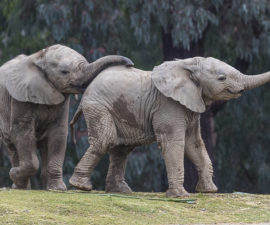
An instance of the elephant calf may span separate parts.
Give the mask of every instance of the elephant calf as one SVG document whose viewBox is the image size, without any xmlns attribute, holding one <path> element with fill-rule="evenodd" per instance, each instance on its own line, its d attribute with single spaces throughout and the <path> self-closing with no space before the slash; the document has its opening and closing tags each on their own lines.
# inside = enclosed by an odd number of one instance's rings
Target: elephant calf
<svg viewBox="0 0 270 225">
<path fill-rule="evenodd" d="M 126 68 L 122 66 L 112 67 L 100 73 L 88 87 L 84 94 L 79 107 L 71 123 L 72 127 L 82 111 L 87 123 L 90 146 L 76 167 L 69 182 L 75 187 L 85 190 L 91 190 L 90 176 L 92 171 L 102 156 L 108 152 L 110 156 L 110 163 L 106 181 L 106 192 L 121 192 L 128 193 L 132 191 L 124 180 L 125 167 L 128 153 L 136 146 L 157 141 L 161 147 L 167 171 L 169 188 L 166 193 L 168 197 L 184 196 L 189 194 L 183 187 L 184 177 L 184 154 L 195 164 L 199 178 L 196 188 L 197 192 L 216 192 L 217 188 L 212 180 L 213 172 L 212 165 L 201 136 L 200 125 L 200 113 L 204 112 L 207 107 L 216 100 L 227 100 L 239 97 L 243 91 L 261 85 L 270 80 L 270 73 L 254 76 L 247 76 L 225 63 L 213 58 L 196 57 L 183 60 L 165 62 L 155 68 L 152 72 L 144 71 L 134 68 Z"/>
<path fill-rule="evenodd" d="M 67 190 L 62 178 L 62 168 L 65 154 L 68 129 L 69 94 L 74 93 L 81 93 L 100 71 L 112 65 L 124 65 L 131 66 L 134 64 L 128 59 L 121 56 L 107 56 L 89 64 L 84 57 L 75 51 L 65 46 L 59 45 L 54 45 L 28 56 L 21 55 L 9 61 L 0 67 L 0 136 L 7 147 L 12 166 L 10 173 L 14 188 L 30 188 L 30 182 L 29 178 L 36 173 L 39 167 L 39 162 L 36 153 L 36 148 L 40 149 L 42 162 L 41 175 L 43 186 L 48 189 L 63 190 Z"/>
</svg>

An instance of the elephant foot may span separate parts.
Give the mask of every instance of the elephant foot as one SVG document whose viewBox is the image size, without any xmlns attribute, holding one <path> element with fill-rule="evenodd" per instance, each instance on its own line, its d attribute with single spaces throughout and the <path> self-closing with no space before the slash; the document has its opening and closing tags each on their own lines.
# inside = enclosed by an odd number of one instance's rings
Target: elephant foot
<svg viewBox="0 0 270 225">
<path fill-rule="evenodd" d="M 91 191 L 92 189 L 92 184 L 90 183 L 90 179 L 87 177 L 79 177 L 73 174 L 69 181 L 70 184 L 75 187 L 79 189 L 87 191 Z"/>
<path fill-rule="evenodd" d="M 31 190 L 31 186 L 30 179 L 29 180 L 27 183 L 27 184 L 26 186 L 24 182 L 23 182 L 18 183 L 17 181 L 18 186 L 14 183 L 12 184 L 11 189 L 24 189 Z"/>
<path fill-rule="evenodd" d="M 213 184 L 212 178 L 210 181 L 208 180 L 199 179 L 199 180 L 196 186 L 196 192 L 209 193 L 214 193 L 218 191 L 218 189 L 214 183 Z"/>
<path fill-rule="evenodd" d="M 9 173 L 10 177 L 13 182 L 12 187 L 10 188 L 15 189 L 31 189 L 31 183 L 29 178 L 23 178 L 19 176 L 20 174 L 20 169 L 18 167 L 15 167 L 11 168 L 11 169 Z"/>
<path fill-rule="evenodd" d="M 170 198 L 181 197 L 186 197 L 191 195 L 183 188 L 185 187 L 180 188 L 182 189 L 171 189 L 169 188 L 166 192 L 166 197 Z"/>
<path fill-rule="evenodd" d="M 132 190 L 131 189 L 125 181 L 115 182 L 115 181 L 113 182 L 106 182 L 106 186 L 105 190 L 106 192 L 119 193 L 123 193 L 127 194 L 132 193 Z"/>
<path fill-rule="evenodd" d="M 9 173 L 10 177 L 13 181 L 19 180 L 21 178 L 20 175 L 20 171 L 19 167 L 15 167 L 11 168 Z"/>
<path fill-rule="evenodd" d="M 47 188 L 45 189 L 49 190 L 53 190 L 66 191 L 67 189 L 65 183 L 64 184 L 63 180 L 48 180 L 47 184 Z"/>
<path fill-rule="evenodd" d="M 31 183 L 29 178 L 28 177 L 26 178 L 22 178 L 20 175 L 20 171 L 19 167 L 14 167 L 10 169 L 9 174 L 10 178 L 13 182 L 13 183 L 11 187 L 13 189 L 31 189 Z"/>
</svg>

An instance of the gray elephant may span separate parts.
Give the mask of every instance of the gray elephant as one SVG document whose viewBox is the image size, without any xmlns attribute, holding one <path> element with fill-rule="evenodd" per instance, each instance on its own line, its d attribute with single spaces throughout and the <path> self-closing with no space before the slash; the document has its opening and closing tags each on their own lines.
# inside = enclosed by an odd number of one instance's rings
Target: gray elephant
<svg viewBox="0 0 270 225">
<path fill-rule="evenodd" d="M 12 166 L 10 173 L 14 188 L 30 188 L 30 177 L 36 173 L 39 167 L 39 161 L 35 150 L 40 149 L 42 165 L 41 172 L 41 177 L 44 188 L 59 190 L 67 190 L 62 178 L 62 168 L 65 154 L 68 128 L 69 93 L 81 93 L 98 73 L 109 66 L 114 65 L 125 65 L 130 66 L 134 64 L 127 58 L 120 56 L 107 56 L 89 64 L 84 57 L 75 51 L 65 46 L 59 45 L 54 45 L 29 56 L 24 55 L 20 55 L 4 64 L 0 68 L 0 136 L 7 147 L 9 154 Z"/>
<path fill-rule="evenodd" d="M 82 111 L 86 120 L 90 146 L 76 167 L 69 182 L 75 187 L 85 190 L 91 190 L 90 175 L 93 169 L 104 154 L 109 152 L 110 158 L 110 163 L 106 181 L 106 192 L 121 192 L 128 193 L 132 191 L 124 180 L 125 166 L 128 154 L 136 146 L 157 141 L 162 150 L 168 176 L 168 189 L 166 193 L 168 197 L 184 196 L 189 194 L 183 187 L 184 177 L 184 154 L 195 164 L 199 178 L 196 188 L 197 192 L 216 192 L 217 188 L 212 180 L 213 172 L 212 165 L 201 136 L 200 125 L 200 113 L 204 112 L 207 107 L 216 100 L 227 100 L 239 97 L 243 91 L 261 85 L 270 80 L 270 73 L 254 76 L 247 76 L 225 63 L 214 58 L 195 57 L 183 60 L 168 61 L 154 68 L 153 72 L 144 71 L 134 68 L 127 68 L 120 66 L 109 68 L 99 74 L 86 90 L 83 96 L 79 107 L 71 123 L 72 128 Z"/>
</svg>

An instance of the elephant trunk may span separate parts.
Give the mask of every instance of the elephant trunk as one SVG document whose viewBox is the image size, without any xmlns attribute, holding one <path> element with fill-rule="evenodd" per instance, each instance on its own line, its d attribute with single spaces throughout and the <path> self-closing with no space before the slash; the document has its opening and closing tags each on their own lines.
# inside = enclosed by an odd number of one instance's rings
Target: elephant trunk
<svg viewBox="0 0 270 225">
<path fill-rule="evenodd" d="M 125 57 L 117 55 L 111 55 L 100 58 L 92 63 L 88 64 L 83 68 L 83 72 L 84 76 L 82 80 L 81 79 L 81 84 L 85 87 L 87 87 L 96 76 L 103 70 L 111 66 L 120 65 L 130 66 L 134 66 L 133 62 L 129 59 Z"/>
<path fill-rule="evenodd" d="M 241 76 L 243 84 L 244 84 L 244 89 L 247 90 L 254 88 L 255 88 L 264 84 L 270 81 L 270 72 L 267 72 L 262 74 L 256 75 L 247 75 Z"/>
</svg>

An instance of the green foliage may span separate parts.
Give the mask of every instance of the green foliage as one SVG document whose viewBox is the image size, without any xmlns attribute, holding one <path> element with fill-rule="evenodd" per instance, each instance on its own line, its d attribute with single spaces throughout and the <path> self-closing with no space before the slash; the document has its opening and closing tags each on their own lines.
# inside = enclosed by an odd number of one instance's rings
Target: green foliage
<svg viewBox="0 0 270 225">
<path fill-rule="evenodd" d="M 161 30 L 166 33 L 171 35 L 175 47 L 181 46 L 185 49 L 190 50 L 191 45 L 201 39 L 205 39 L 205 55 L 216 55 L 222 59 L 227 59 L 224 54 L 230 58 L 229 54 L 252 62 L 253 57 L 257 57 L 264 52 L 269 54 L 269 48 L 264 47 L 270 45 L 270 24 L 269 17 L 270 7 L 269 0 L 257 1 L 259 0 L 251 1 L 225 1 L 221 0 L 217 1 L 209 1 L 191 0 L 193 1 L 181 0 L 168 1 L 154 0 L 145 2 L 129 0 L 130 1 L 123 1 L 123 5 L 126 7 L 129 17 L 131 26 L 134 30 L 134 34 L 139 42 L 150 43 L 150 41 L 155 42 L 161 34 Z"/>
<path fill-rule="evenodd" d="M 270 5 L 268 0 L 258 1 L 242 1 L 229 1 L 225 2 L 221 8 L 218 14 L 219 26 L 215 30 L 215 35 L 217 35 L 215 42 L 210 43 L 210 45 L 214 43 L 218 46 L 217 50 L 222 54 L 224 52 L 219 50 L 220 48 L 225 50 L 225 55 L 227 51 L 238 57 L 247 61 L 252 61 L 254 57 L 259 57 L 264 53 L 269 55 L 269 48 L 266 47 L 270 45 L 270 38 L 269 34 L 270 30 L 269 22 L 270 10 Z M 223 59 L 221 54 L 219 58 Z M 210 52 L 211 54 L 211 47 Z"/>
<path fill-rule="evenodd" d="M 39 30 L 37 26 L 35 26 L 36 22 L 35 21 L 36 14 L 35 5 L 36 5 L 34 1 L 6 0 L 0 1 L 0 16 L 1 20 L 0 35 L 1 63 L 23 52 L 27 54 L 37 50 L 43 48 L 46 43 L 47 37 L 48 39 L 48 34 Z M 27 16 L 24 12 L 33 12 Z"/>
<path fill-rule="evenodd" d="M 219 8 L 222 1 L 209 1 L 191 0 L 193 1 L 181 0 L 170 1 L 154 0 L 145 2 L 129 0 L 130 1 L 123 1 L 123 4 L 127 9 L 130 19 L 131 26 L 134 30 L 134 34 L 139 42 L 143 42 L 147 44 L 151 41 L 155 41 L 160 34 L 160 30 L 163 29 L 165 33 L 170 33 L 173 39 L 174 46 L 182 45 L 185 49 L 189 50 L 191 42 L 196 42 L 201 39 L 204 31 L 209 24 L 217 25 L 218 23 L 217 15 L 210 10 L 212 6 L 216 12 Z"/>
</svg>

